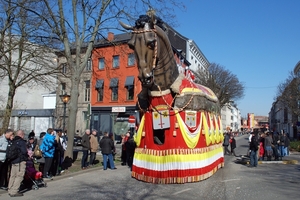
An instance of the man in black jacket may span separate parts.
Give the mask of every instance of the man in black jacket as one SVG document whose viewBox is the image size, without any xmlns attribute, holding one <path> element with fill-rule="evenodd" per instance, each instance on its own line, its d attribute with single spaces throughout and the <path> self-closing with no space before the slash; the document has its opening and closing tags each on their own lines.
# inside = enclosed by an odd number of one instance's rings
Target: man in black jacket
<svg viewBox="0 0 300 200">
<path fill-rule="evenodd" d="M 83 154 L 82 157 L 81 166 L 83 170 L 87 168 L 88 166 L 88 161 L 87 163 L 88 156 L 88 152 L 90 149 L 90 131 L 88 128 L 85 132 L 85 133 L 82 137 L 82 150 Z"/>
<path fill-rule="evenodd" d="M 13 142 L 16 143 L 19 149 L 19 157 L 11 161 L 11 172 L 9 182 L 8 190 L 8 194 L 12 197 L 23 196 L 23 194 L 18 192 L 19 188 L 24 176 L 26 167 L 26 162 L 28 159 L 28 155 L 26 146 L 26 142 L 24 139 L 24 131 L 22 130 L 18 130 L 15 137 Z"/>
<path fill-rule="evenodd" d="M 100 142 L 100 146 L 103 157 L 103 169 L 106 170 L 107 168 L 107 159 L 108 159 L 110 166 L 110 167 L 112 170 L 117 169 L 114 164 L 112 152 L 114 148 L 114 141 L 109 137 L 107 132 L 104 132 L 104 135 Z"/>
<path fill-rule="evenodd" d="M 258 162 L 257 155 L 258 146 L 259 146 L 257 135 L 255 132 L 250 133 L 252 134 L 250 145 L 250 163 L 249 167 L 257 167 Z"/>
</svg>

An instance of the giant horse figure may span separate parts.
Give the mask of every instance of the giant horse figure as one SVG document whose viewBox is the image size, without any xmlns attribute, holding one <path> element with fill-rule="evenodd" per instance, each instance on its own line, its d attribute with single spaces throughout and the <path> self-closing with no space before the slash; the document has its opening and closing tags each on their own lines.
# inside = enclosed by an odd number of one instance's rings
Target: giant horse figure
<svg viewBox="0 0 300 200">
<path fill-rule="evenodd" d="M 221 124 L 219 103 L 217 97 L 209 88 L 196 84 L 188 79 L 179 72 L 174 55 L 171 44 L 165 31 L 166 29 L 162 20 L 155 16 L 141 15 L 139 19 L 135 21 L 135 26 L 131 26 L 120 22 L 121 26 L 126 29 L 132 31 L 132 36 L 128 43 L 129 47 L 134 50 L 137 62 L 139 73 L 138 77 L 142 85 L 142 90 L 138 95 L 138 107 L 143 113 L 139 127 L 134 137 L 136 145 L 132 170 L 132 177 L 142 181 L 162 184 L 195 182 L 203 180 L 211 176 L 220 168 L 224 166 L 224 157 L 222 144 L 223 140 L 223 134 Z"/>
</svg>

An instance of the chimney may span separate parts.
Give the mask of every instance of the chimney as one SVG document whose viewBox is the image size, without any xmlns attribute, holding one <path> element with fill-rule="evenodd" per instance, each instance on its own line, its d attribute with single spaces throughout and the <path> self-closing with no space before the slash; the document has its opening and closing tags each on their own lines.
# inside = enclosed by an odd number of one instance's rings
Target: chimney
<svg viewBox="0 0 300 200">
<path fill-rule="evenodd" d="M 113 41 L 114 39 L 114 33 L 110 32 L 108 32 L 108 35 L 107 40 L 109 41 Z"/>
</svg>

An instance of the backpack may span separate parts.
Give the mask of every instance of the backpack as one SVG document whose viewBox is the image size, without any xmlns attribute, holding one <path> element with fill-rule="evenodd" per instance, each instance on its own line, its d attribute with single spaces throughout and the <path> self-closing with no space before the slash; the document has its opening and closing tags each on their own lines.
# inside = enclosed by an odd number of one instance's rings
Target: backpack
<svg viewBox="0 0 300 200">
<path fill-rule="evenodd" d="M 6 158 L 9 162 L 10 161 L 14 160 L 19 157 L 20 153 L 20 149 L 18 145 L 18 142 L 14 140 L 12 142 L 8 144 L 6 151 Z"/>
</svg>

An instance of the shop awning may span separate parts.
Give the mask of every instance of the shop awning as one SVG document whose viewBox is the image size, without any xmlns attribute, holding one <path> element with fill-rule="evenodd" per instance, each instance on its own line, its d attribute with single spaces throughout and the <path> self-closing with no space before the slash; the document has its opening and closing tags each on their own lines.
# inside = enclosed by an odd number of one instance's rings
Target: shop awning
<svg viewBox="0 0 300 200">
<path fill-rule="evenodd" d="M 103 88 L 103 86 L 104 80 L 102 79 L 98 79 L 96 82 L 95 88 L 97 88 L 95 89 Z"/>
<path fill-rule="evenodd" d="M 125 86 L 130 86 L 134 84 L 134 76 L 128 76 L 126 77 Z"/>
<path fill-rule="evenodd" d="M 118 87 L 118 78 L 112 78 L 110 81 L 110 85 L 111 89 L 113 87 Z"/>
</svg>

